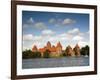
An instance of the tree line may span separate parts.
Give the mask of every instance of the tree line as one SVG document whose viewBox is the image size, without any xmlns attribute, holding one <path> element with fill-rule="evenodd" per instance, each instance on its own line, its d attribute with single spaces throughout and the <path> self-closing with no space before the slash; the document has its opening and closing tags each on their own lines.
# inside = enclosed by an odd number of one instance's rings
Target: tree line
<svg viewBox="0 0 100 80">
<path fill-rule="evenodd" d="M 51 58 L 51 56 L 50 56 L 50 51 L 49 50 L 46 50 L 43 54 L 43 56 L 41 55 L 41 53 L 37 51 L 37 52 L 32 52 L 32 50 L 26 50 L 22 52 L 22 57 L 23 59 L 30 59 L 30 58 Z M 85 56 L 85 55 L 88 55 L 89 56 L 89 46 L 87 45 L 85 47 L 83 47 L 80 49 L 80 53 L 81 55 Z M 62 54 L 61 53 L 59 57 L 65 57 L 69 55 L 66 55 L 66 50 L 62 51 Z M 41 57 L 42 56 L 42 57 Z"/>
</svg>

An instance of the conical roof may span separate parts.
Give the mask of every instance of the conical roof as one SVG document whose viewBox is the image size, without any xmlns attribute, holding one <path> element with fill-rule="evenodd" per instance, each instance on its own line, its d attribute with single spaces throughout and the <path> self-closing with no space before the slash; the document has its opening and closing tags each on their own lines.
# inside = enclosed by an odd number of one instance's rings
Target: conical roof
<svg viewBox="0 0 100 80">
<path fill-rule="evenodd" d="M 76 44 L 75 48 L 80 48 L 78 44 Z"/>
<path fill-rule="evenodd" d="M 55 48 L 54 44 L 50 50 L 52 52 L 56 52 L 56 46 Z"/>
<path fill-rule="evenodd" d="M 51 47 L 51 44 L 49 40 L 47 43 L 47 47 Z"/>
<path fill-rule="evenodd" d="M 57 43 L 57 47 L 62 47 L 62 46 L 60 42 L 60 41 Z"/>
<path fill-rule="evenodd" d="M 68 49 L 72 49 L 70 45 L 68 45 L 67 49 L 68 47 Z"/>
<path fill-rule="evenodd" d="M 36 45 L 34 45 L 32 49 L 32 51 L 37 51 L 38 50 Z"/>
</svg>

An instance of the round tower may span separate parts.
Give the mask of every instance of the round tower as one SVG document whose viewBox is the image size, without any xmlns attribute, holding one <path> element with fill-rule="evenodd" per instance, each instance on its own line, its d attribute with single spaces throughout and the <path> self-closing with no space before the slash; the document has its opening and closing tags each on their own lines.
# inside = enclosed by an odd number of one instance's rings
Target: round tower
<svg viewBox="0 0 100 80">
<path fill-rule="evenodd" d="M 76 56 L 80 56 L 80 48 L 78 44 L 76 44 L 76 45 L 73 50 L 74 50 Z"/>
<path fill-rule="evenodd" d="M 62 46 L 60 42 L 58 42 L 56 48 L 56 52 L 59 53 L 57 54 L 62 53 Z"/>
<path fill-rule="evenodd" d="M 34 45 L 32 49 L 32 52 L 37 52 L 38 50 L 36 45 Z"/>
</svg>

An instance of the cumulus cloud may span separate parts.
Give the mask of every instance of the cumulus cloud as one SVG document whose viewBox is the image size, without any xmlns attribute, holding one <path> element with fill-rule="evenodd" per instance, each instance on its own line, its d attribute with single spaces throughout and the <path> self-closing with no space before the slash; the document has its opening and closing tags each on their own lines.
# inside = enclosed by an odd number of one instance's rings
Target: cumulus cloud
<svg viewBox="0 0 100 80">
<path fill-rule="evenodd" d="M 49 20 L 49 24 L 50 23 L 52 24 L 56 22 L 56 19 L 52 18 Z"/>
<path fill-rule="evenodd" d="M 27 28 L 31 25 L 28 24 L 23 24 L 23 28 Z"/>
<path fill-rule="evenodd" d="M 62 39 L 60 40 L 71 40 L 73 36 L 71 34 L 65 33 L 60 34 L 58 37 Z"/>
<path fill-rule="evenodd" d="M 27 22 L 23 24 L 23 28 L 33 27 L 34 23 L 35 23 L 32 17 L 31 17 L 26 21 Z"/>
<path fill-rule="evenodd" d="M 72 41 L 73 40 L 79 41 L 83 39 L 83 37 L 76 35 L 78 36 L 73 37 Z"/>
<path fill-rule="evenodd" d="M 51 30 L 47 29 L 46 29 L 42 31 L 42 34 L 45 35 L 53 35 L 55 32 Z"/>
<path fill-rule="evenodd" d="M 68 31 L 68 33 L 73 34 L 79 33 L 80 32 L 78 28 L 74 28 L 74 29 Z"/>
<path fill-rule="evenodd" d="M 76 21 L 72 19 L 68 18 L 67 18 L 65 19 L 64 19 L 62 23 L 63 25 L 67 25 L 75 23 Z"/>
<path fill-rule="evenodd" d="M 23 40 L 25 41 L 29 41 L 33 40 L 33 35 L 31 34 L 25 34 L 27 35 L 23 35 Z"/>
<path fill-rule="evenodd" d="M 42 36 L 35 36 L 34 35 L 33 40 L 40 41 L 42 38 Z"/>
<path fill-rule="evenodd" d="M 89 43 L 84 41 L 80 41 L 77 43 L 81 46 L 79 47 L 85 47 L 83 46 L 89 45 Z"/>
<path fill-rule="evenodd" d="M 35 22 L 31 16 L 28 21 L 27 19 L 27 22 L 23 24 L 23 28 L 28 28 L 29 27 L 42 30 L 47 28 L 46 24 L 43 22 Z"/>
<path fill-rule="evenodd" d="M 77 22 L 76 21 L 72 19 L 68 18 L 62 19 L 51 18 L 51 20 L 50 18 L 48 22 L 51 24 L 54 24 L 55 26 L 60 27 L 73 24 Z"/>
<path fill-rule="evenodd" d="M 27 23 L 32 24 L 34 23 L 34 21 L 32 17 L 30 17 L 28 21 L 27 22 Z"/>
<path fill-rule="evenodd" d="M 38 23 L 35 23 L 33 27 L 34 27 L 38 29 L 46 29 L 46 27 L 45 23 L 41 22 L 36 22 Z"/>
</svg>

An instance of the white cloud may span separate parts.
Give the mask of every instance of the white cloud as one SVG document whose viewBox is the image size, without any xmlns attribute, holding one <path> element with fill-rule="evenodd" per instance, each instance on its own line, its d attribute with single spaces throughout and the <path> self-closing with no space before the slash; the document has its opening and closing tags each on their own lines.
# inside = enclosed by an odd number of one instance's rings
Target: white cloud
<svg viewBox="0 0 100 80">
<path fill-rule="evenodd" d="M 23 28 L 28 28 L 29 27 L 37 29 L 42 30 L 47 28 L 45 24 L 46 23 L 40 22 L 36 22 L 38 23 L 27 23 L 23 24 Z"/>
<path fill-rule="evenodd" d="M 48 22 L 51 24 L 54 24 L 55 26 L 60 27 L 67 25 L 74 24 L 76 21 L 72 19 L 68 18 L 63 19 L 59 19 L 51 18 L 51 20 L 50 18 Z"/>
<path fill-rule="evenodd" d="M 30 26 L 27 24 L 23 24 L 23 28 L 26 28 Z"/>
<path fill-rule="evenodd" d="M 83 39 L 83 37 L 76 35 L 78 36 L 73 37 L 73 39 L 71 40 L 79 41 Z"/>
<path fill-rule="evenodd" d="M 89 45 L 89 43 L 84 41 L 79 41 L 78 43 L 80 47 L 85 47 L 83 46 Z"/>
<path fill-rule="evenodd" d="M 34 21 L 32 17 L 30 17 L 30 18 L 27 22 L 27 23 L 32 24 L 34 23 Z"/>
<path fill-rule="evenodd" d="M 67 33 L 63 33 L 58 36 L 63 37 L 67 37 L 65 38 L 70 39 L 74 36 L 71 34 Z"/>
<path fill-rule="evenodd" d="M 56 36 L 52 37 L 50 37 L 46 40 L 49 41 L 53 44 L 56 45 L 57 41 L 58 43 L 59 38 Z"/>
<path fill-rule="evenodd" d="M 34 38 L 33 36 L 34 40 L 39 40 L 43 37 L 41 36 L 34 36 Z"/>
<path fill-rule="evenodd" d="M 35 23 L 33 27 L 34 27 L 38 29 L 46 29 L 46 27 L 45 23 L 41 22 L 36 22 L 38 23 Z"/>
<path fill-rule="evenodd" d="M 33 40 L 33 35 L 31 34 L 26 34 L 28 35 L 23 35 L 23 40 L 25 41 L 29 41 Z"/>
<path fill-rule="evenodd" d="M 58 36 L 64 37 L 67 37 L 67 33 L 63 33 Z"/>
<path fill-rule="evenodd" d="M 50 23 L 52 24 L 56 22 L 56 19 L 52 18 L 49 20 L 49 24 Z"/>
<path fill-rule="evenodd" d="M 73 34 L 79 33 L 80 32 L 78 28 L 74 28 L 74 29 L 68 31 L 68 33 Z"/>
<path fill-rule="evenodd" d="M 25 41 L 41 41 L 43 37 L 44 36 L 34 36 L 31 34 L 25 34 L 27 35 L 23 35 L 23 43 L 25 43 Z"/>
<path fill-rule="evenodd" d="M 64 19 L 62 24 L 65 25 L 72 24 L 76 22 L 75 20 L 69 18 L 65 18 L 67 19 Z"/>
<path fill-rule="evenodd" d="M 45 35 L 53 35 L 55 32 L 51 30 L 47 29 L 46 29 L 42 31 L 42 34 Z"/>
<path fill-rule="evenodd" d="M 78 35 L 83 36 L 86 34 L 79 32 Z"/>
<path fill-rule="evenodd" d="M 32 17 L 30 17 L 28 21 L 27 19 L 27 22 L 23 24 L 23 28 L 33 27 L 34 23 L 34 21 Z"/>
<path fill-rule="evenodd" d="M 46 29 L 47 28 L 46 24 L 43 22 L 35 22 L 31 16 L 26 22 L 26 23 L 23 24 L 23 28 L 26 28 L 31 27 L 37 29 L 41 29 L 39 30 Z"/>
</svg>

